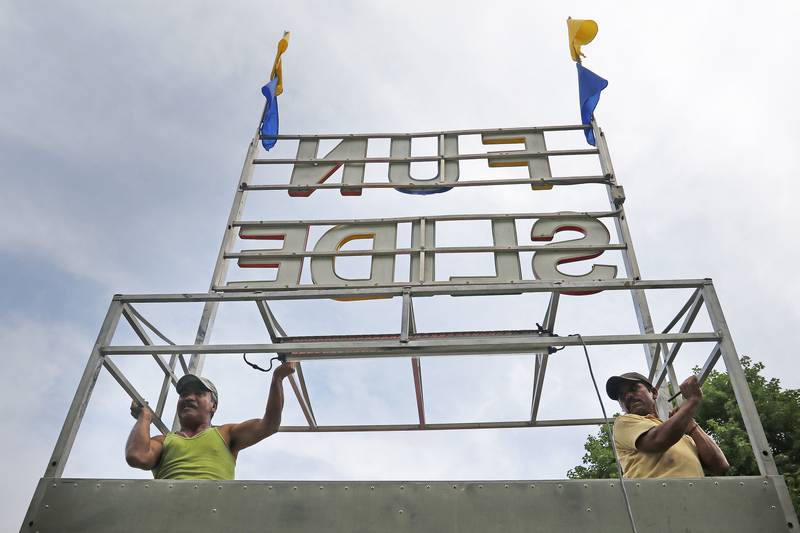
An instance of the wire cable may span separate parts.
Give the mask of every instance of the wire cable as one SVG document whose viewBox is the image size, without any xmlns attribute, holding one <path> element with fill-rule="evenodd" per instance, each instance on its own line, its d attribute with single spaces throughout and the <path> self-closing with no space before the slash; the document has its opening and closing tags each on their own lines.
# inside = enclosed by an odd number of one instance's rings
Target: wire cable
<svg viewBox="0 0 800 533">
<path fill-rule="evenodd" d="M 590 375 L 601 409 L 610 440 L 621 487 L 628 515 L 633 533 L 638 533 L 628 495 L 623 478 L 623 472 L 619 461 L 615 442 L 613 434 L 613 429 L 608 418 L 592 367 L 587 347 L 581 335 L 576 333 L 568 336 L 576 336 L 581 343 L 585 356 Z"/>
<path fill-rule="evenodd" d="M 266 370 L 258 365 L 251 362 L 246 358 L 246 352 L 242 354 L 243 361 L 252 368 L 259 371 L 264 372 L 268 372 L 272 370 L 273 365 L 274 361 L 282 359 L 279 356 L 274 357 L 269 360 L 269 366 Z"/>
</svg>

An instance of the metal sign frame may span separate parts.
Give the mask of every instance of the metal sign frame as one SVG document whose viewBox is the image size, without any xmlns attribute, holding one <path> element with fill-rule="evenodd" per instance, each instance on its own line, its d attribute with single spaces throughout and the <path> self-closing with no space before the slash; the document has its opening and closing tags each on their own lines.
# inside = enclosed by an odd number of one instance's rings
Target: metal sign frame
<svg viewBox="0 0 800 533">
<path fill-rule="evenodd" d="M 61 477 L 99 373 L 105 368 L 134 401 L 145 401 L 113 360 L 123 356 L 151 356 L 165 375 L 155 407 L 155 425 L 165 433 L 169 425 L 162 419 L 168 389 L 184 373 L 201 374 L 205 357 L 244 353 L 271 353 L 299 363 L 297 376 L 290 376 L 290 384 L 306 420 L 306 425 L 281 427 L 284 432 L 401 431 L 569 426 L 601 424 L 603 419 L 542 420 L 539 415 L 549 355 L 554 347 L 586 345 L 642 345 L 649 374 L 661 391 L 657 407 L 661 416 L 667 416 L 667 383 L 677 390 L 678 382 L 672 366 L 683 344 L 701 342 L 710 346 L 699 380 L 704 381 L 720 358 L 724 361 L 761 476 L 779 475 L 713 284 L 710 279 L 642 281 L 624 209 L 624 190 L 618 185 L 602 130 L 592 122 L 598 149 L 550 151 L 543 145 L 521 151 L 458 155 L 447 149 L 447 139 L 463 134 L 530 136 L 548 131 L 582 130 L 590 126 L 563 126 L 493 130 L 467 130 L 411 134 L 331 135 L 302 136 L 281 134 L 280 139 L 314 142 L 327 139 L 350 139 L 438 137 L 439 155 L 420 158 L 395 150 L 389 158 L 315 159 L 301 153 L 294 159 L 258 159 L 259 137 L 258 133 L 252 138 L 234 197 L 208 294 L 115 295 L 111 303 L 43 477 L 54 480 Z M 373 285 L 329 286 L 254 287 L 247 284 L 227 285 L 226 278 L 229 263 L 242 257 L 234 248 L 239 228 L 257 226 L 263 222 L 240 220 L 247 196 L 260 190 L 306 191 L 319 189 L 398 188 L 398 183 L 339 183 L 252 185 L 253 167 L 264 164 L 306 165 L 322 162 L 331 165 L 382 163 L 407 164 L 417 161 L 438 161 L 440 182 L 403 185 L 410 188 L 481 187 L 528 184 L 540 187 L 604 183 L 609 204 L 608 211 L 582 214 L 613 219 L 618 244 L 562 247 L 562 251 L 599 252 L 610 250 L 622 253 L 626 278 L 598 280 L 529 280 L 437 283 L 424 279 L 425 254 L 449 253 L 453 250 L 422 245 L 400 250 L 378 250 L 321 254 L 329 256 L 407 254 L 417 259 L 421 274 L 415 283 L 411 280 Z M 524 420 L 490 420 L 472 423 L 454 422 L 432 424 L 426 421 L 420 357 L 472 354 L 522 354 L 535 355 L 530 417 Z M 418 416 L 417 424 L 327 425 L 317 420 L 302 370 L 302 362 L 324 359 L 350 359 L 369 357 L 397 357 L 410 358 Z M 415 298 L 442 295 L 479 296 L 546 292 L 550 297 L 541 328 L 526 330 L 418 333 L 413 305 Z M 269 305 L 271 301 L 333 298 L 399 298 L 402 302 L 397 330 L 380 335 L 287 336 Z M 622 291 L 631 294 L 640 332 L 622 335 L 559 336 L 554 333 L 559 302 L 563 294 L 590 293 L 601 291 Z M 207 342 L 219 307 L 227 302 L 252 302 L 252 309 L 259 314 L 272 342 L 259 344 L 214 344 Z M 134 306 L 141 303 L 192 303 L 204 304 L 194 344 L 176 345 Z M 465 159 L 483 159 L 502 163 L 525 161 L 531 179 L 441 182 L 450 163 Z M 665 289 L 688 289 L 694 292 L 665 327 L 656 334 L 645 292 Z M 597 154 L 602 172 L 599 176 L 554 177 L 542 174 L 542 162 L 553 156 L 584 155 Z M 503 214 L 412 217 L 402 220 L 417 223 L 423 236 L 428 221 L 466 218 L 500 219 L 504 217 L 549 218 L 564 216 L 557 213 L 524 213 L 516 215 Z M 112 345 L 114 334 L 123 316 L 143 345 Z M 547 247 L 510 245 L 488 247 L 462 247 L 458 252 L 503 252 L 538 251 Z M 707 311 L 713 330 L 701 332 L 690 331 L 700 310 Z M 785 494 L 781 505 L 789 523 L 798 521 Z M 31 504 L 31 513 L 41 505 L 44 492 L 41 482 Z M 338 224 L 343 220 L 293 221 L 297 224 Z M 303 251 L 301 257 L 314 257 L 314 252 Z M 355 225 L 366 221 L 350 220 Z"/>
</svg>

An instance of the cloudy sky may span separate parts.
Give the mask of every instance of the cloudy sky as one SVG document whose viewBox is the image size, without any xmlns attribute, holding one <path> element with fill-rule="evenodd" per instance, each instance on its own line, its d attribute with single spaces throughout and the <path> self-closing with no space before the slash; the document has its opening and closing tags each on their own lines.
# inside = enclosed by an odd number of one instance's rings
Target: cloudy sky
<svg viewBox="0 0 800 533">
<path fill-rule="evenodd" d="M 739 351 L 765 363 L 767 374 L 796 389 L 800 384 L 796 369 L 798 276 L 791 269 L 800 262 L 794 227 L 798 172 L 798 76 L 792 64 L 792 25 L 800 12 L 796 2 L 724 3 L 673 2 L 667 7 L 624 1 L 604 9 L 595 2 L 536 3 L 324 2 L 48 2 L 0 2 L 0 56 L 4 74 L 0 94 L 0 280 L 0 343 L 5 362 L 0 384 L 6 393 L 5 435 L 0 446 L 6 477 L 0 505 L 1 528 L 17 527 L 46 463 L 112 294 L 206 291 L 243 158 L 263 105 L 260 89 L 269 72 L 277 39 L 288 28 L 293 36 L 284 60 L 285 92 L 280 98 L 282 133 L 397 132 L 567 124 L 578 122 L 576 71 L 566 47 L 565 17 L 597 19 L 601 33 L 585 50 L 587 66 L 610 81 L 595 115 L 608 136 L 616 173 L 627 194 L 626 208 L 644 278 L 713 278 Z M 559 478 L 579 462 L 588 427 L 399 434 L 279 435 L 240 456 L 239 479 L 394 479 Z M 427 200 L 373 190 L 353 200 L 325 190 L 304 202 L 268 192 L 247 209 L 253 219 L 604 209 L 604 192 L 597 186 L 538 193 L 515 187 L 488 195 L 459 190 Z M 429 359 L 422 360 L 429 421 L 524 419 L 529 411 L 532 368 L 530 356 Z M 407 359 L 309 364 L 305 369 L 320 424 L 413 422 L 416 414 Z M 105 373 L 100 379 L 65 475 L 84 477 L 144 477 L 124 464 L 123 443 L 131 423 L 125 396 Z M 545 302 L 532 296 L 471 301 L 443 297 L 418 303 L 420 330 L 526 328 L 541 320 Z M 275 311 L 290 334 L 395 331 L 400 323 L 398 301 L 278 305 Z M 542 418 L 600 416 L 580 351 L 566 349 L 551 360 Z M 208 361 L 207 372 L 221 389 L 220 423 L 260 415 L 268 381 L 232 356 Z M 559 318 L 558 333 L 632 333 L 636 327 L 629 300 L 621 293 L 569 299 Z M 265 341 L 265 334 L 253 307 L 233 306 L 221 310 L 214 341 Z M 193 339 L 199 307 L 141 307 L 179 343 Z M 638 348 L 591 350 L 599 376 L 644 367 Z M 143 358 L 120 362 L 138 387 L 152 399 L 160 382 L 153 362 Z M 488 225 L 443 232 L 444 244 L 489 244 Z M 679 294 L 653 297 L 654 317 L 662 327 L 682 302 Z M 677 371 L 683 376 L 706 356 L 707 347 L 686 349 Z M 452 275 L 489 275 L 486 263 L 451 264 Z M 303 423 L 295 401 L 288 398 L 285 423 Z M 602 261 L 617 265 L 620 259 L 607 251 Z M 553 141 L 580 146 L 580 138 Z M 131 341 L 123 327 L 116 341 Z"/>
</svg>

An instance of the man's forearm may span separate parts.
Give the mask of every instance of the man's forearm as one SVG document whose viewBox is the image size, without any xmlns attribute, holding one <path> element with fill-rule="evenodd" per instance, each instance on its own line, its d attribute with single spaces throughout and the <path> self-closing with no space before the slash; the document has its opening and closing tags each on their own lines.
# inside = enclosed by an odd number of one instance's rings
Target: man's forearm
<svg viewBox="0 0 800 533">
<path fill-rule="evenodd" d="M 280 427 L 284 403 L 283 378 L 273 376 L 270 388 L 264 419 L 268 429 L 272 433 L 277 432 Z"/>
<path fill-rule="evenodd" d="M 696 422 L 693 427 L 688 428 L 687 433 L 694 441 L 702 465 L 715 475 L 722 475 L 727 472 L 730 466 L 724 454 L 717 444 Z"/>
</svg>

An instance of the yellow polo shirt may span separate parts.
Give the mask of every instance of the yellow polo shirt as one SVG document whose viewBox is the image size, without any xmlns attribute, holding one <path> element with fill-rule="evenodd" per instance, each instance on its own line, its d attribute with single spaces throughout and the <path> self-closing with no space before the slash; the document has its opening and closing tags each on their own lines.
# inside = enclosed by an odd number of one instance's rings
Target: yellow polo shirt
<svg viewBox="0 0 800 533">
<path fill-rule="evenodd" d="M 625 414 L 617 417 L 614 424 L 613 432 L 618 455 L 625 478 L 693 477 L 705 477 L 694 441 L 687 435 L 682 436 L 680 440 L 665 452 L 661 453 L 648 453 L 637 450 L 635 443 L 639 436 L 662 423 L 660 419 L 652 415 L 643 416 L 632 414 Z"/>
</svg>

